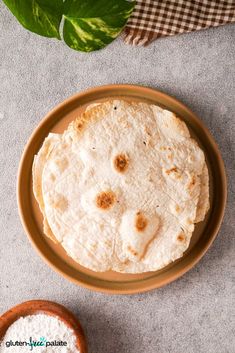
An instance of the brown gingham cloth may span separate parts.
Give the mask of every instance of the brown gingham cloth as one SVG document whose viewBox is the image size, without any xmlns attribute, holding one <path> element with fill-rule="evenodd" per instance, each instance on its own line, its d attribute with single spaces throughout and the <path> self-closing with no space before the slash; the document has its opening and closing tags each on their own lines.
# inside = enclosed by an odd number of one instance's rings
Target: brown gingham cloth
<svg viewBox="0 0 235 353">
<path fill-rule="evenodd" d="M 124 39 L 126 43 L 136 45 L 147 45 L 152 41 L 160 37 L 173 35 L 185 32 L 189 32 L 230 23 L 235 21 L 235 0 L 222 1 L 200 0 L 167 0 L 137 0 L 135 8 L 124 30 Z"/>
</svg>

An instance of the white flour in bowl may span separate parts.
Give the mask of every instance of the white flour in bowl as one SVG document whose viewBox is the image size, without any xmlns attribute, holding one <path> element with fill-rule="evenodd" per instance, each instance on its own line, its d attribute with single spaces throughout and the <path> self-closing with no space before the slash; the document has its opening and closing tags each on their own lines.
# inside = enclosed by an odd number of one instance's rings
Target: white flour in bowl
<svg viewBox="0 0 235 353">
<path fill-rule="evenodd" d="M 15 321 L 8 329 L 1 343 L 0 349 L 0 353 L 27 353 L 31 352 L 40 353 L 79 353 L 79 351 L 76 347 L 76 337 L 73 331 L 64 323 L 59 319 L 53 316 L 42 314 L 36 314 L 22 317 Z"/>
</svg>

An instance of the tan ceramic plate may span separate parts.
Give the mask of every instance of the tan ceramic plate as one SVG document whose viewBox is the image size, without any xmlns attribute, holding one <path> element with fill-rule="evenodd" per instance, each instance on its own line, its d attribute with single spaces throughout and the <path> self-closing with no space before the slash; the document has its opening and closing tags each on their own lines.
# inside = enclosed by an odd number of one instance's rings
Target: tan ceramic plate
<svg viewBox="0 0 235 353">
<path fill-rule="evenodd" d="M 3 338 L 7 330 L 13 323 L 15 321 L 21 317 L 24 317 L 28 315 L 43 314 L 53 316 L 58 318 L 62 321 L 73 331 L 76 338 L 76 343 L 77 347 L 81 353 L 87 353 L 87 346 L 86 341 L 83 330 L 77 318 L 67 309 L 63 306 L 54 302 L 43 300 L 32 300 L 20 304 L 12 308 L 5 313 L 0 317 L 0 343 Z"/>
<path fill-rule="evenodd" d="M 110 293 L 128 294 L 141 292 L 160 287 L 178 278 L 195 265 L 207 250 L 215 238 L 220 226 L 223 217 L 226 200 L 226 177 L 223 163 L 217 146 L 209 132 L 200 120 L 186 107 L 175 99 L 156 90 L 140 86 L 124 85 L 111 85 L 94 88 L 78 94 L 65 101 L 50 112 L 41 122 L 32 135 L 24 151 L 20 165 L 18 179 L 18 202 L 21 219 L 26 232 L 35 247 L 47 263 L 65 277 L 78 284 L 94 290 Z M 62 132 L 67 126 L 84 108 L 88 104 L 107 99 L 111 97 L 121 97 L 127 100 L 137 100 L 151 102 L 162 106 L 174 112 L 187 123 L 192 135 L 199 143 L 206 155 L 210 176 L 210 196 L 211 208 L 205 220 L 196 226 L 189 248 L 183 257 L 160 271 L 146 273 L 138 275 L 121 274 L 113 272 L 99 273 L 88 270 L 74 262 L 65 252 L 60 245 L 56 245 L 42 234 L 42 217 L 32 193 L 32 165 L 33 159 L 49 132 Z"/>
</svg>

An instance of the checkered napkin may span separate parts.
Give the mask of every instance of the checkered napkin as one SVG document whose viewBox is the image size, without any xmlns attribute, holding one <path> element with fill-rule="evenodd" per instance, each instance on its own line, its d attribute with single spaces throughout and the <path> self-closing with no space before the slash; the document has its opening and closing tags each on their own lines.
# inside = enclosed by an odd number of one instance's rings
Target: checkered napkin
<svg viewBox="0 0 235 353">
<path fill-rule="evenodd" d="M 152 41 L 160 37 L 165 36 L 174 35 L 179 33 L 188 32 L 221 25 L 228 23 L 235 22 L 235 0 L 229 0 L 225 1 L 219 0 L 217 1 L 209 0 L 148 0 L 136 0 L 136 6 L 132 15 L 128 21 L 127 25 L 124 31 L 124 39 L 126 43 L 136 45 L 147 45 Z"/>
</svg>

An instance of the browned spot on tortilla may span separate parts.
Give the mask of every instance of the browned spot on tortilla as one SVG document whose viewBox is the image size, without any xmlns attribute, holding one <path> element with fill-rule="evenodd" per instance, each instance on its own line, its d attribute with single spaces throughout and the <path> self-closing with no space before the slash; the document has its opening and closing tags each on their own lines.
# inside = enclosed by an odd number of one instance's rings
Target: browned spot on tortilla
<svg viewBox="0 0 235 353">
<path fill-rule="evenodd" d="M 172 168 L 168 170 L 166 170 L 166 174 L 169 175 L 173 172 L 173 173 L 177 173 L 178 171 L 179 170 L 175 167 Z"/>
<path fill-rule="evenodd" d="M 145 131 L 147 135 L 151 137 L 152 135 L 148 128 L 145 126 L 144 127 L 144 131 Z"/>
<path fill-rule="evenodd" d="M 188 188 L 191 189 L 196 183 L 196 177 L 193 175 L 191 178 L 190 183 L 189 181 Z"/>
<path fill-rule="evenodd" d="M 180 207 L 177 203 L 175 206 L 176 213 L 177 211 L 177 214 L 180 210 Z"/>
<path fill-rule="evenodd" d="M 185 241 L 185 236 L 183 232 L 179 234 L 177 238 L 177 240 L 181 242 Z"/>
<path fill-rule="evenodd" d="M 142 212 L 137 212 L 135 222 L 135 226 L 137 230 L 137 231 L 141 232 L 142 231 L 146 228 L 147 224 L 147 219 L 140 213 Z"/>
<path fill-rule="evenodd" d="M 190 156 L 189 159 L 190 162 L 194 162 L 195 160 L 196 159 L 192 156 Z"/>
<path fill-rule="evenodd" d="M 114 159 L 114 166 L 117 171 L 122 173 L 125 172 L 128 166 L 129 162 L 129 160 L 126 154 L 121 154 L 117 155 Z"/>
<path fill-rule="evenodd" d="M 173 159 L 172 154 L 168 154 L 167 157 L 170 161 L 171 160 Z"/>
<path fill-rule="evenodd" d="M 111 241 L 109 240 L 105 240 L 104 244 L 109 247 L 113 246 L 112 245 Z"/>
<path fill-rule="evenodd" d="M 124 128 L 131 128 L 131 126 L 130 122 L 129 122 L 125 120 L 121 119 L 119 122 L 122 126 Z"/>
<path fill-rule="evenodd" d="M 111 191 L 104 191 L 106 192 L 101 192 L 101 193 L 97 195 L 96 199 L 96 203 L 97 207 L 103 209 L 103 210 L 107 210 L 107 209 L 111 208 L 115 201 L 115 194 Z"/>
<path fill-rule="evenodd" d="M 160 150 L 164 151 L 169 150 L 167 151 L 172 151 L 172 148 L 168 146 L 162 146 L 161 145 Z"/>
<path fill-rule="evenodd" d="M 127 248 L 130 253 L 134 256 L 138 256 L 138 252 L 137 252 L 133 249 L 132 248 L 132 247 L 128 245 L 128 247 Z"/>
<path fill-rule="evenodd" d="M 54 199 L 51 204 L 51 206 L 55 209 L 60 211 L 61 212 L 65 212 L 67 210 L 68 206 L 68 201 L 63 195 L 59 195 L 58 193 Z"/>
<path fill-rule="evenodd" d="M 181 179 L 183 177 L 179 174 L 176 174 L 176 179 Z"/>
<path fill-rule="evenodd" d="M 60 172 L 63 172 L 68 166 L 68 161 L 66 157 L 64 157 L 60 159 L 56 159 L 55 162 L 56 166 L 59 168 Z"/>
<path fill-rule="evenodd" d="M 51 181 L 54 182 L 56 178 L 54 174 L 51 173 L 50 176 Z"/>
<path fill-rule="evenodd" d="M 77 119 L 75 123 L 75 128 L 80 131 L 82 130 L 85 124 L 86 116 L 84 112 L 80 117 L 80 118 Z"/>
<path fill-rule="evenodd" d="M 128 128 L 128 129 L 132 127 L 132 124 L 128 121 L 127 120 L 125 115 L 117 117 L 118 123 L 124 128 Z"/>
</svg>

